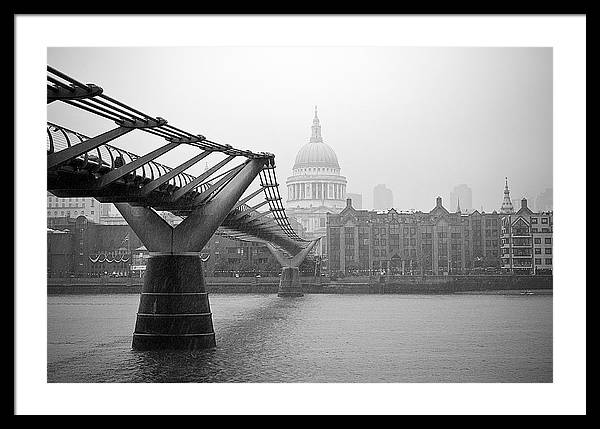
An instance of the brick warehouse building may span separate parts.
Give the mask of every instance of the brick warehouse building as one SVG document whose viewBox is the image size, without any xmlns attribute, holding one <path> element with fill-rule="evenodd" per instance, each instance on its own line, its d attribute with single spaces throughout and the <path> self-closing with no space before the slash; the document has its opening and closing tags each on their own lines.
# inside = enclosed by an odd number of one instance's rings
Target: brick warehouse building
<svg viewBox="0 0 600 429">
<path fill-rule="evenodd" d="M 81 215 L 76 217 L 47 218 L 47 277 L 96 277 L 115 274 L 122 276 L 141 276 L 145 270 L 147 251 L 139 239 L 127 224 L 98 224 Z M 203 267 L 206 276 L 229 276 L 278 275 L 282 269 L 279 264 L 263 244 L 239 241 L 214 234 L 202 251 Z M 307 258 L 300 268 L 302 275 L 312 275 L 315 271 L 315 258 Z M 293 225 L 300 230 L 300 225 Z"/>
<path fill-rule="evenodd" d="M 47 263 L 48 277 L 91 277 L 115 273 L 125 276 L 129 275 L 132 251 L 143 244 L 128 225 L 105 225 L 92 222 L 81 214 L 76 218 L 69 217 L 48 219 L 47 244 Z"/>
<path fill-rule="evenodd" d="M 441 197 L 438 197 L 434 208 L 429 212 L 399 212 L 394 209 L 382 212 L 353 209 L 351 199 L 347 200 L 346 207 L 338 214 L 329 214 L 327 224 L 329 273 L 366 273 L 383 270 L 392 274 L 421 275 L 463 274 L 485 269 L 499 270 L 501 262 L 500 257 L 500 215 L 495 211 L 491 213 L 481 213 L 475 210 L 469 213 L 462 213 L 459 208 L 453 214 L 443 207 Z"/>
</svg>

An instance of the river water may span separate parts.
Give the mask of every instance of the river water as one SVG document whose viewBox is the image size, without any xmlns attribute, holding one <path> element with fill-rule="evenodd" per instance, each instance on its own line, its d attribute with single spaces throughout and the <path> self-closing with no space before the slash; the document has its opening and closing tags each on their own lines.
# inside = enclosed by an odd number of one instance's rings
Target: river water
<svg viewBox="0 0 600 429">
<path fill-rule="evenodd" d="M 217 344 L 216 350 L 193 352 L 143 352 L 130 350 L 139 298 L 138 294 L 97 295 L 52 295 L 48 297 L 48 382 L 414 382 L 552 382 L 552 295 L 487 294 L 458 295 L 385 295 L 313 294 L 298 298 L 281 298 L 267 294 L 211 294 L 210 299 Z"/>
</svg>

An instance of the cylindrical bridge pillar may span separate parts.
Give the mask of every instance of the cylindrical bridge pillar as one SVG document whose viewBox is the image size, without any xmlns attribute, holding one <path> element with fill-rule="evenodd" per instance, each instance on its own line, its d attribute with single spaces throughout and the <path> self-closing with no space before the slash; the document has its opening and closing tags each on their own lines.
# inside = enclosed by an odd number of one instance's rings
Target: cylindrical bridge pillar
<svg viewBox="0 0 600 429">
<path fill-rule="evenodd" d="M 199 255 L 181 255 L 162 254 L 151 256 L 148 261 L 138 311 L 132 346 L 134 350 L 174 349 L 193 350 L 211 348 L 216 346 L 211 313 L 202 270 L 202 264 Z"/>
<path fill-rule="evenodd" d="M 278 293 L 278 297 L 298 297 L 303 296 L 298 267 L 283 267 L 282 269 L 279 286 Z"/>
</svg>

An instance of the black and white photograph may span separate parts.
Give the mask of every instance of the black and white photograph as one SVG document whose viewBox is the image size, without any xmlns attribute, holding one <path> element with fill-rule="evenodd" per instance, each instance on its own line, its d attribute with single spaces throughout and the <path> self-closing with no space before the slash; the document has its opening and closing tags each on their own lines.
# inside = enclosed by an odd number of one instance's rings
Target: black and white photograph
<svg viewBox="0 0 600 429">
<path fill-rule="evenodd" d="M 495 17 L 486 28 L 486 17 L 182 16 L 23 16 L 16 20 L 15 116 L 16 132 L 16 227 L 15 338 L 16 410 L 26 414 L 153 414 L 562 413 L 548 405 L 561 402 L 567 414 L 585 412 L 585 15 L 564 16 L 564 46 L 559 17 L 528 17 L 540 39 L 516 42 L 515 33 L 528 25 L 516 17 Z M 76 31 L 85 27 L 107 30 L 105 35 L 76 37 Z M 350 30 L 361 20 L 375 29 L 359 37 Z M 492 38 L 493 31 L 514 25 L 515 35 Z M 39 29 L 19 46 L 19 28 Z M 413 23 L 424 41 L 405 39 Z M 476 27 L 486 36 L 466 43 Z M 444 24 L 456 33 L 445 42 Z M 574 393 L 556 393 L 563 384 Z M 28 238 L 19 235 L 26 222 Z"/>
</svg>

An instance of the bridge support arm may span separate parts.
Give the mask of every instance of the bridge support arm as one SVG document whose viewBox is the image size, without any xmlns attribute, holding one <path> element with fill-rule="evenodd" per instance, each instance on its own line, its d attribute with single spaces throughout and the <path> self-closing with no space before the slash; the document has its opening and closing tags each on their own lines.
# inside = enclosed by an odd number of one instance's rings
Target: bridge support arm
<svg viewBox="0 0 600 429">
<path fill-rule="evenodd" d="M 303 296 L 299 273 L 299 267 L 311 250 L 320 239 L 320 238 L 311 242 L 302 250 L 292 258 L 287 258 L 269 242 L 265 243 L 267 247 L 282 266 L 282 270 L 280 278 L 280 282 L 278 292 L 278 296 L 283 297 L 296 297 Z"/>
<path fill-rule="evenodd" d="M 153 210 L 147 207 L 139 206 L 133 206 L 128 203 L 114 203 L 115 206 L 145 246 L 149 252 L 157 252 L 172 253 L 173 228 Z"/>
<path fill-rule="evenodd" d="M 272 244 L 267 242 L 265 243 L 267 247 L 280 264 L 284 267 L 299 267 L 304 260 L 308 254 L 318 242 L 322 238 L 319 238 L 309 243 L 304 249 L 299 252 L 292 258 L 288 258 L 283 255 L 281 251 L 277 250 Z"/>
<path fill-rule="evenodd" d="M 173 230 L 173 252 L 200 252 L 223 221 L 248 187 L 263 168 L 265 160 L 259 159 L 252 159 L 246 163 L 242 169 L 226 184 L 222 187 L 219 193 L 206 204 L 201 205 Z"/>
</svg>

